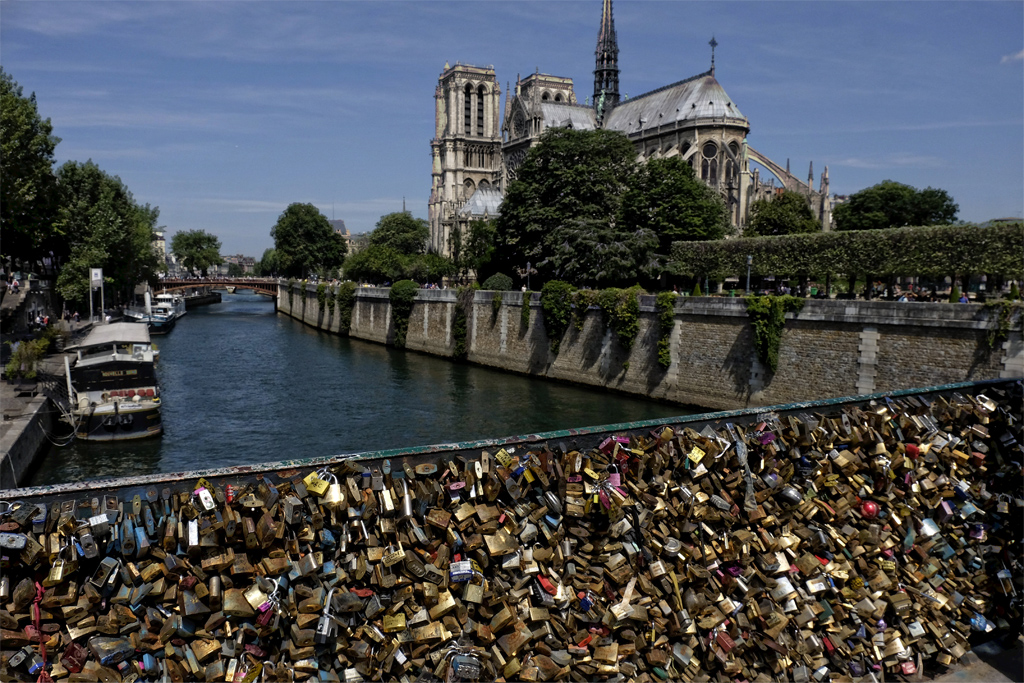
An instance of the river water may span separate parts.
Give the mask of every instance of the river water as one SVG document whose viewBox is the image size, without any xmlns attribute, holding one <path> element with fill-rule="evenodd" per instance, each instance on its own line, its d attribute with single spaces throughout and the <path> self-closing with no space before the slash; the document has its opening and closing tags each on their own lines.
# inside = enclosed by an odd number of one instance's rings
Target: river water
<svg viewBox="0 0 1024 683">
<path fill-rule="evenodd" d="M 682 407 L 487 369 L 319 332 L 275 312 L 271 299 L 245 292 L 223 295 L 223 302 L 190 310 L 169 335 L 155 338 L 162 354 L 157 368 L 162 391 L 164 435 L 160 438 L 117 444 L 74 443 L 64 448 L 52 448 L 28 484 L 33 485 L 217 467 L 516 435 L 559 429 L 684 415 Z"/>
</svg>

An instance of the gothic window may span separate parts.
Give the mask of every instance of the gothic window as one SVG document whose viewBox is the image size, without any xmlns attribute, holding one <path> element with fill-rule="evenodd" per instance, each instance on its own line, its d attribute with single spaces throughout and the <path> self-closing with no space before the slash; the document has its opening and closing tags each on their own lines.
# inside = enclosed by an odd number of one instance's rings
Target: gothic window
<svg viewBox="0 0 1024 683">
<path fill-rule="evenodd" d="M 471 162 L 470 161 L 471 154 L 468 148 L 464 150 L 464 166 L 469 166 Z"/>
<path fill-rule="evenodd" d="M 472 195 L 474 191 L 474 182 L 470 179 L 466 179 L 464 182 L 464 198 L 468 200 Z"/>
<path fill-rule="evenodd" d="M 709 181 L 711 185 L 716 186 L 718 185 L 718 159 L 710 159 L 710 179 Z"/>
<path fill-rule="evenodd" d="M 477 118 L 476 131 L 478 135 L 485 135 L 484 114 L 485 89 L 483 85 L 480 85 L 477 91 L 477 103 L 476 114 Z"/>
<path fill-rule="evenodd" d="M 478 166 L 480 167 L 484 167 L 484 156 L 485 154 L 483 149 L 480 149 L 477 154 L 478 158 Z"/>
<path fill-rule="evenodd" d="M 708 160 L 704 159 L 701 166 L 701 179 L 708 183 L 709 177 L 709 172 L 710 164 Z"/>
<path fill-rule="evenodd" d="M 464 98 L 464 133 L 468 135 L 472 133 L 472 86 L 468 83 L 465 87 Z"/>
<path fill-rule="evenodd" d="M 555 95 L 555 102 L 558 103 L 562 102 L 562 96 L 560 93 Z"/>
<path fill-rule="evenodd" d="M 481 188 L 489 187 L 490 183 L 485 179 L 484 179 L 480 181 L 479 186 Z"/>
<path fill-rule="evenodd" d="M 718 150 L 716 145 L 712 142 L 708 142 L 704 144 L 702 150 L 703 156 L 708 159 L 711 159 L 717 156 Z"/>
</svg>

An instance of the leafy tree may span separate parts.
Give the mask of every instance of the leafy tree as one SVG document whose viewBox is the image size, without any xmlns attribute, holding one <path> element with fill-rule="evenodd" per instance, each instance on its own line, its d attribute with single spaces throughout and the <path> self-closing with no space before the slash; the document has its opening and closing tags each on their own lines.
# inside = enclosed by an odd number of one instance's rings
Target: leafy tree
<svg viewBox="0 0 1024 683">
<path fill-rule="evenodd" d="M 378 245 L 368 247 L 357 252 L 346 258 L 343 269 L 346 277 L 353 280 L 362 281 L 378 284 L 395 281 L 402 278 L 404 271 L 404 257 L 391 247 Z"/>
<path fill-rule="evenodd" d="M 195 270 L 199 270 L 202 277 L 206 277 L 209 267 L 222 264 L 223 260 L 220 255 L 221 243 L 216 236 L 201 230 L 178 231 L 171 239 L 171 250 L 190 274 L 195 275 Z"/>
<path fill-rule="evenodd" d="M 159 213 L 158 208 L 138 204 L 118 177 L 108 175 L 91 161 L 84 163 L 69 161 L 57 171 L 58 207 L 54 228 L 66 240 L 69 256 L 58 277 L 57 292 L 69 301 L 86 302 L 89 296 L 89 268 L 103 267 L 105 280 L 124 301 L 130 299 L 134 288 L 140 282 L 156 283 L 156 274 L 160 264 L 152 242 Z"/>
<path fill-rule="evenodd" d="M 617 222 L 622 196 L 635 165 L 635 150 L 628 138 L 622 134 L 606 130 L 583 131 L 566 128 L 551 128 L 544 133 L 539 144 L 532 148 L 518 171 L 518 177 L 508 188 L 497 223 L 496 255 L 501 257 L 495 268 L 511 273 L 531 261 L 543 278 L 565 278 L 583 284 L 635 279 L 633 256 L 642 251 L 646 237 Z"/>
<path fill-rule="evenodd" d="M 276 275 L 278 268 L 276 249 L 271 248 L 266 248 L 259 262 L 255 265 L 254 274 L 261 277 L 267 277 Z"/>
<path fill-rule="evenodd" d="M 454 227 L 450 240 L 452 257 L 457 269 L 457 273 L 466 276 L 470 270 L 474 271 L 478 280 L 486 278 L 492 269 L 491 264 L 495 249 L 495 243 L 497 231 L 495 221 L 491 220 L 475 219 L 469 223 L 467 232 L 464 236 L 458 224 Z"/>
<path fill-rule="evenodd" d="M 881 183 L 851 195 L 847 202 L 836 207 L 833 214 L 838 230 L 864 230 L 897 227 L 952 224 L 956 218 L 958 206 L 945 190 L 930 188 L 922 190 L 887 179 Z"/>
<path fill-rule="evenodd" d="M 370 236 L 369 246 L 383 246 L 391 248 L 401 254 L 419 254 L 424 252 L 429 238 L 429 225 L 426 220 L 413 218 L 411 212 L 403 211 L 385 215 L 379 220 Z"/>
<path fill-rule="evenodd" d="M 58 242 L 59 235 L 52 225 L 55 211 L 56 181 L 53 171 L 54 150 L 60 138 L 53 136 L 50 118 L 42 119 L 38 111 L 34 92 L 28 97 L 23 97 L 22 88 L 0 67 L 0 238 L 3 254 L 33 262 L 52 249 L 59 256 L 67 255 L 67 249 Z"/>
<path fill-rule="evenodd" d="M 728 211 L 722 198 L 709 186 L 697 178 L 692 167 L 679 157 L 653 159 L 639 166 L 629 180 L 626 192 L 622 200 L 622 220 L 625 225 L 652 231 L 658 238 L 657 253 L 665 257 L 670 253 L 672 241 L 714 240 L 723 238 L 730 229 Z"/>
<path fill-rule="evenodd" d="M 332 229 L 327 218 L 312 204 L 293 203 L 286 208 L 271 231 L 271 235 L 274 240 L 279 270 L 283 275 L 304 277 L 313 272 L 325 273 L 342 265 L 347 250 L 347 246 L 342 236 Z"/>
<path fill-rule="evenodd" d="M 445 277 L 452 277 L 456 274 L 457 270 L 453 261 L 441 255 L 427 253 L 404 257 L 404 274 L 407 278 L 424 283 L 441 283 Z"/>
<path fill-rule="evenodd" d="M 752 205 L 750 221 L 744 232 L 744 237 L 769 236 L 808 233 L 820 231 L 820 225 L 814 217 L 806 198 L 800 194 L 792 191 L 785 191 L 771 199 L 754 201 Z"/>
<path fill-rule="evenodd" d="M 240 264 L 236 263 L 230 263 L 228 267 L 227 275 L 230 277 L 241 277 L 245 275 L 244 268 Z"/>
</svg>

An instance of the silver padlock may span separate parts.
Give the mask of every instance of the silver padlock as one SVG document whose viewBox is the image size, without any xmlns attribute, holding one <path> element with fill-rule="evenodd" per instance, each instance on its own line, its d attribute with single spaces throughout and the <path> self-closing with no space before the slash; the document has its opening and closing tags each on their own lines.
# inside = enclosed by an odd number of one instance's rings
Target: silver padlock
<svg viewBox="0 0 1024 683">
<path fill-rule="evenodd" d="M 337 589 L 333 587 L 327 596 L 322 614 L 318 622 L 314 638 L 314 642 L 318 645 L 326 645 L 331 638 L 336 638 L 337 634 L 337 624 L 332 614 L 332 602 L 333 596 Z"/>
</svg>

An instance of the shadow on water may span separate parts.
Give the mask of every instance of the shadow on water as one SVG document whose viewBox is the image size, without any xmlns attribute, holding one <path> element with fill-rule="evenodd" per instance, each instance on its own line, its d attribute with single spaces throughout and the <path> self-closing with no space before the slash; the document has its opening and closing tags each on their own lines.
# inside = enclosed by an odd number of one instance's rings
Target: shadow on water
<svg viewBox="0 0 1024 683">
<path fill-rule="evenodd" d="M 253 294 L 224 295 L 222 303 L 191 310 L 170 335 L 158 339 L 165 433 L 163 438 L 131 444 L 75 444 L 52 449 L 30 483 L 39 484 L 214 467 L 516 435 L 548 430 L 674 416 L 687 413 L 681 407 L 467 365 L 317 331 L 273 311 L 272 301 Z"/>
</svg>

